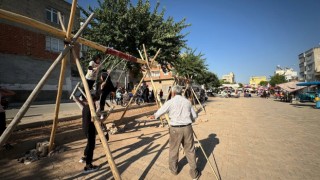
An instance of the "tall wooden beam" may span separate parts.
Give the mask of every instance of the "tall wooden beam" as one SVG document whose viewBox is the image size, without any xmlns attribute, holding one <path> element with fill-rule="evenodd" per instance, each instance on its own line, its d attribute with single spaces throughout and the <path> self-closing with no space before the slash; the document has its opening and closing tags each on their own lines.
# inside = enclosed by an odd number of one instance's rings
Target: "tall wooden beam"
<svg viewBox="0 0 320 180">
<path fill-rule="evenodd" d="M 66 33 L 61 30 L 30 18 L 14 13 L 1 9 L 0 10 L 0 18 L 6 19 L 17 23 L 26 25 L 27 26 L 35 28 L 50 34 L 56 37 L 63 39 L 66 37 Z M 101 51 L 106 54 L 110 54 L 127 60 L 128 61 L 136 63 L 145 64 L 145 62 L 140 59 L 128 54 L 122 52 L 102 45 L 91 41 L 80 37 L 80 38 L 77 39 L 77 42 L 90 47 L 98 50 Z M 71 37 L 75 36 L 71 34 Z"/>
<path fill-rule="evenodd" d="M 90 93 L 89 87 L 87 82 L 83 71 L 79 60 L 75 51 L 71 50 L 73 55 L 75 59 L 76 64 L 81 78 L 85 91 L 89 105 L 92 118 L 100 139 L 104 148 L 107 159 L 108 162 L 114 177 L 116 180 L 120 180 L 121 178 L 113 158 L 111 154 L 111 152 L 104 134 L 97 116 L 95 109 L 93 100 Z"/>
<path fill-rule="evenodd" d="M 73 0 L 72 4 L 71 9 L 69 20 L 68 27 L 66 33 L 66 39 L 69 40 L 69 38 L 70 38 L 73 27 L 75 16 L 77 4 L 77 0 Z"/>
<path fill-rule="evenodd" d="M 64 57 L 61 64 L 61 68 L 60 73 L 58 85 L 56 100 L 54 116 L 53 120 L 53 124 L 49 142 L 49 152 L 51 151 L 54 145 L 54 142 L 56 130 L 58 125 L 58 121 L 60 105 L 63 88 L 63 86 L 65 78 L 65 72 L 68 58 L 66 57 Z M 69 42 L 70 39 L 71 31 L 73 27 L 74 18 L 76 10 L 77 2 L 77 0 L 73 0 L 72 6 L 71 9 L 69 22 L 67 31 L 66 32 L 66 38 Z M 65 29 L 63 24 L 60 12 L 58 13 L 59 17 L 59 20 L 63 30 L 64 29 Z M 94 16 L 90 16 L 91 18 L 87 20 L 85 24 L 83 25 L 83 29 L 86 27 L 92 18 Z M 65 47 L 67 46 L 66 44 Z"/>
<path fill-rule="evenodd" d="M 151 67 L 150 68 L 149 63 L 147 63 L 147 73 L 149 73 L 150 75 L 150 79 L 152 86 L 154 90 L 154 93 L 156 93 L 156 88 L 154 84 L 153 79 L 151 75 Z M 145 45 L 143 44 L 144 53 L 145 55 L 145 60 L 148 61 L 148 57 L 146 51 Z M 169 124 L 169 122 L 170 120 L 168 115 L 166 112 L 165 117 L 166 119 Z M 155 58 L 153 58 L 153 61 L 155 61 L 155 60 L 158 55 L 160 51 L 160 49 L 159 49 L 155 56 Z M 158 103 L 159 101 L 159 107 L 163 106 L 162 105 L 162 103 L 159 99 Z M 141 55 L 141 54 L 140 52 L 141 59 L 144 59 Z M 155 97 L 156 98 L 158 99 L 157 93 Z M 163 123 L 162 121 L 161 123 Z"/>
</svg>

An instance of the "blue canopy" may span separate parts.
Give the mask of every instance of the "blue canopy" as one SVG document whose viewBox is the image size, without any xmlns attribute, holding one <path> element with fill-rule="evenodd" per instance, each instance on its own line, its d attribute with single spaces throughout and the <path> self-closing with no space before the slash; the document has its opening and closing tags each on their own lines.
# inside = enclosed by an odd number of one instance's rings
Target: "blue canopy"
<svg viewBox="0 0 320 180">
<path fill-rule="evenodd" d="M 305 82 L 295 84 L 298 86 L 309 86 L 316 85 L 320 86 L 320 81 L 314 81 L 312 82 Z"/>
</svg>

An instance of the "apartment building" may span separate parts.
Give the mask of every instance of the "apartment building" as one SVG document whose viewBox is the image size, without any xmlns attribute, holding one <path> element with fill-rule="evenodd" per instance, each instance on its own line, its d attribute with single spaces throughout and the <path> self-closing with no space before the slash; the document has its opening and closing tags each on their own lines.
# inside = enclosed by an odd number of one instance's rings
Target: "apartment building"
<svg viewBox="0 0 320 180">
<path fill-rule="evenodd" d="M 13 98 L 15 102 L 24 102 L 39 81 L 43 76 L 49 67 L 63 49 L 64 47 L 64 43 L 62 39 L 59 39 L 37 29 L 24 25 L 12 22 L 4 19 L 0 19 L 0 86 L 13 90 L 17 93 Z M 63 0 L 30 0 L 26 1 L 16 0 L 1 0 L 0 5 L 1 9 L 25 16 L 57 28 L 61 29 L 61 25 L 58 16 L 58 12 L 61 12 L 63 22 L 66 28 L 68 23 L 71 9 L 71 4 Z M 47 82 L 35 101 L 54 101 L 56 97 L 56 92 L 60 71 L 60 67 L 58 66 L 47 81 Z M 70 60 L 70 54 L 67 55 L 68 63 L 66 71 L 62 98 L 67 99 L 68 95 L 72 90 L 73 75 Z M 78 29 L 80 25 L 80 10 L 77 9 L 74 25 L 74 29 Z"/>
<path fill-rule="evenodd" d="M 320 47 L 316 47 L 309 49 L 309 50 L 298 55 L 299 61 L 299 66 L 300 70 L 299 75 L 299 80 L 305 82 L 320 81 Z"/>
<path fill-rule="evenodd" d="M 222 80 L 225 82 L 229 82 L 230 84 L 234 84 L 235 82 L 235 76 L 233 72 L 228 73 L 230 74 L 224 75 L 222 76 Z"/>
<path fill-rule="evenodd" d="M 293 70 L 293 68 L 283 67 L 285 68 L 283 68 L 279 66 L 277 66 L 275 71 L 274 74 L 283 75 L 284 75 L 286 80 L 289 81 L 293 81 L 297 80 L 298 76 L 298 75 L 297 71 Z"/>
<path fill-rule="evenodd" d="M 263 81 L 267 81 L 267 77 L 265 76 L 253 76 L 251 77 L 250 78 L 249 83 L 251 87 L 253 87 L 257 88 L 260 82 Z"/>
</svg>

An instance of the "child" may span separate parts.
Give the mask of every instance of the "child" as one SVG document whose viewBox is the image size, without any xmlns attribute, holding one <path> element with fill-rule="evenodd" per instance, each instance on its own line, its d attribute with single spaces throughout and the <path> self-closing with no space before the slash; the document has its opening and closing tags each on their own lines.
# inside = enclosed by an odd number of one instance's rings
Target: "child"
<svg viewBox="0 0 320 180">
<path fill-rule="evenodd" d="M 120 90 L 117 90 L 116 95 L 116 101 L 117 105 L 121 105 L 121 97 L 122 95 Z"/>
<path fill-rule="evenodd" d="M 87 139 L 87 143 L 86 147 L 84 151 L 84 157 L 81 158 L 79 162 L 84 163 L 85 161 L 86 165 L 84 168 L 84 173 L 88 173 L 93 172 L 98 170 L 99 168 L 98 166 L 92 165 L 93 155 L 94 149 L 95 149 L 96 129 L 94 123 L 93 123 L 90 110 L 89 105 L 86 99 L 84 97 L 83 101 L 82 118 L 82 127 L 85 135 Z M 94 102 L 95 102 L 97 98 L 93 94 L 91 95 Z"/>
<path fill-rule="evenodd" d="M 88 83 L 90 91 L 92 89 L 95 82 L 97 78 L 97 76 L 99 69 L 101 59 L 102 58 L 98 55 L 94 57 L 92 61 L 89 62 L 88 71 L 87 69 L 86 79 Z"/>
</svg>

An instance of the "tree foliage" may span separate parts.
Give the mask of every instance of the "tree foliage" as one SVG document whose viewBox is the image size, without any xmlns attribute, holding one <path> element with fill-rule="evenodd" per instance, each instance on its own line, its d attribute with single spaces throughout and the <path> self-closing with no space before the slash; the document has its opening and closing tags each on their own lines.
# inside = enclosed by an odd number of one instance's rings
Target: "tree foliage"
<svg viewBox="0 0 320 180">
<path fill-rule="evenodd" d="M 88 29 L 84 32 L 84 37 L 88 39 L 106 46 L 111 47 L 123 52 L 128 53 L 136 57 L 140 57 L 137 49 L 142 50 L 142 45 L 144 43 L 150 56 L 154 56 L 158 49 L 161 48 L 161 52 L 156 60 L 161 64 L 170 64 L 176 60 L 182 48 L 186 47 L 186 42 L 185 38 L 186 34 L 181 31 L 190 25 L 185 23 L 185 18 L 177 22 L 174 21 L 173 17 L 164 18 L 165 10 L 159 10 L 160 2 L 157 3 L 154 9 L 152 9 L 149 0 L 139 0 L 135 5 L 128 0 L 98 0 L 98 7 L 94 8 L 90 7 L 86 10 L 82 8 L 81 9 L 84 15 L 89 16 L 93 11 L 95 14 L 94 20 L 92 20 Z M 137 69 L 141 68 L 136 64 L 127 63 L 131 67 L 135 65 Z"/>
<path fill-rule="evenodd" d="M 221 86 L 220 82 L 216 74 L 212 72 L 208 71 L 203 72 L 205 73 L 200 74 L 200 77 L 196 79 L 196 81 L 198 84 L 205 85 L 206 90 L 207 89 L 211 89 L 212 88 Z"/>
<path fill-rule="evenodd" d="M 269 82 L 267 81 L 262 81 L 258 84 L 261 86 L 267 86 Z"/>
<path fill-rule="evenodd" d="M 201 53 L 196 54 L 195 51 L 197 50 L 188 49 L 178 57 L 176 61 L 172 62 L 172 64 L 174 68 L 175 73 L 178 73 L 178 76 L 183 77 L 190 79 L 193 79 L 197 81 L 199 79 L 205 75 L 203 73 L 207 71 L 207 66 L 205 63 L 205 59 L 203 58 L 203 54 Z"/>
<path fill-rule="evenodd" d="M 287 82 L 287 80 L 286 80 L 284 75 L 275 74 L 275 75 L 270 77 L 270 82 L 269 80 L 270 85 L 274 87 L 275 85 Z"/>
</svg>

